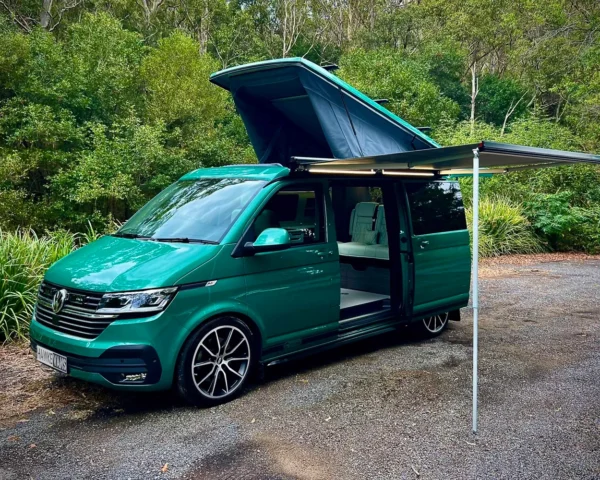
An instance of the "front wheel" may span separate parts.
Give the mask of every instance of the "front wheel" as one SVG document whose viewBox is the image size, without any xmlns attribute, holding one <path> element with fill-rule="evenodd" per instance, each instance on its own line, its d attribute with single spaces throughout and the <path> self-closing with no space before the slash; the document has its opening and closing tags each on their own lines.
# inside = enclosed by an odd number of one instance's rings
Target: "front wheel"
<svg viewBox="0 0 600 480">
<path fill-rule="evenodd" d="M 255 361 L 255 339 L 247 325 L 238 319 L 230 317 L 222 317 L 209 322 L 192 335 L 186 342 L 182 350 L 177 367 L 177 388 L 182 397 L 187 401 L 197 406 L 212 406 L 227 402 L 239 395 L 247 382 Z"/>
<path fill-rule="evenodd" d="M 419 334 L 427 338 L 431 338 L 435 337 L 439 335 L 447 328 L 448 324 L 449 316 L 449 311 L 444 313 L 435 315 L 425 318 L 420 321 L 415 323 L 415 327 Z"/>
</svg>

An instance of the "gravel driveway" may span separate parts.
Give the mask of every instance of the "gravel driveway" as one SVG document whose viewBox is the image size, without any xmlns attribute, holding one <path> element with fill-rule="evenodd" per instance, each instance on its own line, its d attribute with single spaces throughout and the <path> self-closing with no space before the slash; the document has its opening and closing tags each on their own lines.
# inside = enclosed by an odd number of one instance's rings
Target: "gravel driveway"
<svg viewBox="0 0 600 480">
<path fill-rule="evenodd" d="M 183 405 L 171 395 L 139 395 L 111 394 L 112 404 L 90 411 L 74 406 L 52 410 L 38 410 L 0 431 L 0 479 L 45 478 L 60 479 L 71 478 L 298 479 L 413 478 L 434 479 L 475 478 L 518 479 L 600 478 L 600 259 L 517 265 L 499 264 L 485 271 L 482 283 L 480 334 L 480 434 L 471 434 L 471 310 L 464 309 L 462 322 L 453 324 L 440 338 L 420 342 L 406 334 L 373 339 L 299 361 L 268 368 L 266 380 L 229 405 L 200 411 Z"/>
</svg>

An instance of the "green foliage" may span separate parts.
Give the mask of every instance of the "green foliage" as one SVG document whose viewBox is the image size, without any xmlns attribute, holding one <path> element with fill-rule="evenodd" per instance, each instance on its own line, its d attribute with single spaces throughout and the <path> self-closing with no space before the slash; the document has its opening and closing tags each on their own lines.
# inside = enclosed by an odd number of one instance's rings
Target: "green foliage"
<svg viewBox="0 0 600 480">
<path fill-rule="evenodd" d="M 219 64 L 207 54 L 199 55 L 197 42 L 181 33 L 176 33 L 159 41 L 158 48 L 154 49 L 145 57 L 140 72 L 145 89 L 148 91 L 146 113 L 151 122 L 162 122 L 169 126 L 175 125 L 181 126 L 187 123 L 213 125 L 216 120 L 224 115 L 226 92 L 208 81 L 210 74 L 219 69 Z"/>
<path fill-rule="evenodd" d="M 0 340 L 26 340 L 28 332 L 29 323 L 32 316 L 38 288 L 45 271 L 50 265 L 73 250 L 78 245 L 80 238 L 67 232 L 58 231 L 43 237 L 38 237 L 33 231 L 23 230 L 8 232 L 0 230 Z"/>
<path fill-rule="evenodd" d="M 56 230 L 39 237 L 33 230 L 21 229 L 12 232 L 0 229 L 0 341 L 19 341 L 28 339 L 29 324 L 31 319 L 39 285 L 47 268 L 61 258 L 76 249 L 99 238 L 103 234 L 88 223 L 83 234 L 73 234 L 65 230 Z M 114 232 L 120 225 L 113 222 L 105 226 L 105 232 Z"/>
<path fill-rule="evenodd" d="M 494 197 L 484 197 L 480 199 L 479 212 L 479 252 L 481 257 L 492 257 L 510 254 L 519 254 L 538 253 L 544 250 L 543 243 L 534 233 L 521 205 L 501 196 Z M 472 208 L 466 209 L 468 225 L 472 225 Z"/>
<path fill-rule="evenodd" d="M 527 112 L 527 105 L 532 95 L 518 82 L 510 78 L 503 78 L 495 75 L 487 74 L 481 77 L 479 81 L 479 93 L 477 97 L 477 101 L 479 117 L 484 121 L 495 125 L 502 126 L 505 119 L 506 115 L 510 113 L 510 118 L 514 120 L 522 117 Z"/>
<path fill-rule="evenodd" d="M 444 96 L 437 85 L 429 78 L 428 67 L 427 63 L 420 63 L 400 52 L 383 50 L 374 51 L 355 50 L 341 57 L 340 62 L 343 66 L 338 75 L 354 87 L 373 98 L 386 98 L 390 102 L 384 106 L 416 126 L 435 126 L 458 115 L 459 107 L 454 101 Z"/>
<path fill-rule="evenodd" d="M 340 76 L 372 97 L 389 99 L 388 108 L 415 125 L 433 127 L 432 136 L 443 145 L 474 143 L 484 139 L 542 147 L 599 153 L 600 137 L 600 3 L 583 0 L 531 0 L 523 3 L 500 0 L 428 0 L 398 3 L 391 0 L 354 0 L 350 2 L 267 0 L 232 2 L 225 0 L 170 0 L 166 2 L 139 2 L 128 0 L 53 1 L 47 16 L 38 0 L 5 0 L 0 11 L 0 157 L 0 228 L 34 227 L 38 232 L 59 227 L 81 232 L 90 222 L 101 231 L 108 222 L 126 220 L 139 206 L 185 172 L 198 167 L 257 161 L 242 123 L 228 94 L 208 82 L 210 72 L 242 63 L 286 56 L 301 56 L 319 62 L 340 64 Z M 517 172 L 482 180 L 481 191 L 487 197 L 503 196 L 515 204 L 527 205 L 525 213 L 540 235 L 555 249 L 577 248 L 592 252 L 597 241 L 597 213 L 600 203 L 600 168 L 588 165 Z M 474 122 L 470 123 L 473 75 L 479 88 L 474 103 Z M 469 203 L 470 182 L 463 180 L 465 199 Z"/>
<path fill-rule="evenodd" d="M 219 68 L 219 63 L 207 54 L 198 55 L 199 43 L 179 32 L 159 40 L 156 47 L 146 47 L 140 34 L 123 28 L 119 21 L 106 13 L 84 14 L 82 19 L 67 26 L 59 37 L 37 27 L 29 35 L 12 29 L 0 30 L 0 39 L 12 48 L 0 52 L 0 198 L 9 208 L 0 210 L 0 228 L 33 227 L 38 231 L 59 226 L 80 232 L 90 221 L 99 228 L 111 219 L 123 221 L 152 196 L 183 174 L 198 167 L 252 161 L 253 156 L 244 130 L 225 92 L 208 81 L 209 74 Z"/>
<path fill-rule="evenodd" d="M 574 193 L 567 191 L 554 194 L 536 194 L 526 205 L 526 209 L 535 230 L 548 239 L 551 247 L 555 250 L 561 250 L 565 251 L 578 250 L 590 253 L 600 253 L 600 209 L 596 206 L 589 208 L 573 206 Z"/>
</svg>

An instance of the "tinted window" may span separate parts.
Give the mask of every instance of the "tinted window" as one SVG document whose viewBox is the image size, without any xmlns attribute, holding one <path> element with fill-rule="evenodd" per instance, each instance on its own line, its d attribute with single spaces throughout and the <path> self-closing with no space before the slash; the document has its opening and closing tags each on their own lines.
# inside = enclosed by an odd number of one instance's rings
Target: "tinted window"
<svg viewBox="0 0 600 480">
<path fill-rule="evenodd" d="M 466 229 L 466 222 L 462 197 L 458 183 L 452 182 L 407 183 L 406 186 L 414 235 L 420 235 Z"/>
<path fill-rule="evenodd" d="M 277 195 L 277 201 L 272 201 L 269 206 L 275 213 L 279 221 L 292 221 L 296 219 L 297 211 L 299 200 L 299 196 L 295 194 L 291 193 L 284 195 Z"/>
<path fill-rule="evenodd" d="M 153 238 L 185 238 L 219 242 L 251 199 L 266 182 L 260 181 L 250 181 L 237 178 L 203 178 L 203 179 L 177 182 L 163 191 L 141 209 L 118 231 L 116 235 L 137 235 Z"/>
<path fill-rule="evenodd" d="M 284 228 L 289 232 L 292 243 L 297 244 L 307 244 L 325 241 L 325 229 L 323 205 L 324 200 L 319 186 L 296 186 L 283 188 L 273 196 L 254 221 L 253 230 L 253 241 L 265 228 Z"/>
</svg>

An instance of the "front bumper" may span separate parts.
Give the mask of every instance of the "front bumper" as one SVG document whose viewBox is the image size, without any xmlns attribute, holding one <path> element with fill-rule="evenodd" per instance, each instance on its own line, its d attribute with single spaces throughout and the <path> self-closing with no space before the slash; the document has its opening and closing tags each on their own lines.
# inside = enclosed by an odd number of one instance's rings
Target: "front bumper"
<svg viewBox="0 0 600 480">
<path fill-rule="evenodd" d="M 31 349 L 36 355 L 38 345 L 64 356 L 67 357 L 68 374 L 80 378 L 113 387 L 148 386 L 157 384 L 161 378 L 162 370 L 160 360 L 156 351 L 151 345 L 122 345 L 109 348 L 98 357 L 88 357 L 65 352 L 37 341 L 31 338 Z M 132 376 L 140 375 L 145 378 L 138 380 L 127 380 L 127 375 Z"/>
</svg>

